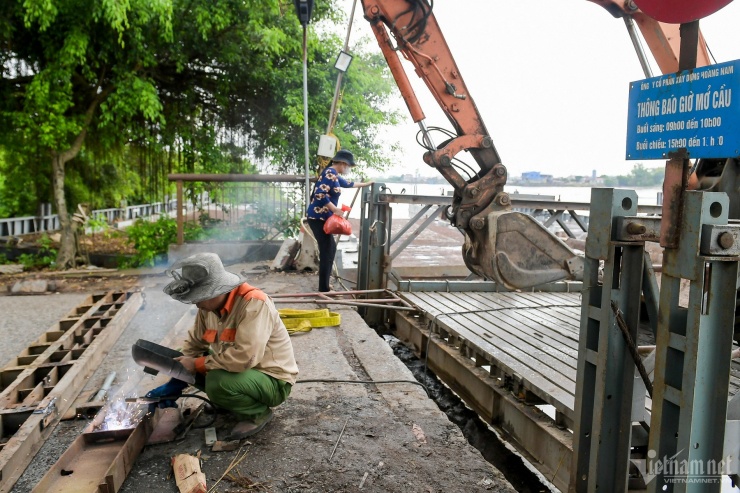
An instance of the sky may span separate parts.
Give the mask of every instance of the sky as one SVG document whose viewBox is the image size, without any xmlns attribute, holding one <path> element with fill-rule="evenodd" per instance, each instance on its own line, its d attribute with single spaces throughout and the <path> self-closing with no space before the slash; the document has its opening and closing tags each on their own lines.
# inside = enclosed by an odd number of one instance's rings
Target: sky
<svg viewBox="0 0 740 493">
<path fill-rule="evenodd" d="M 435 0 L 434 13 L 466 84 L 510 176 L 533 170 L 558 176 L 599 174 L 615 175 L 628 173 L 636 162 L 624 160 L 629 82 L 645 78 L 623 21 L 614 18 L 602 8 L 588 1 L 519 0 L 512 2 L 497 0 Z M 700 22 L 700 27 L 718 63 L 740 58 L 740 44 L 737 40 L 737 26 L 740 21 L 740 1 L 736 1 Z M 386 142 L 398 141 L 402 149 L 389 173 L 417 173 L 423 176 L 436 176 L 437 172 L 422 162 L 423 149 L 416 144 L 417 125 L 411 121 L 400 94 L 396 91 L 393 104 L 405 118 L 405 123 L 385 131 L 383 138 Z M 425 113 L 427 125 L 451 129 L 451 125 L 409 63 L 404 61 L 410 79 Z M 350 47 L 362 37 L 371 38 L 368 48 L 380 53 L 358 0 L 350 40 Z M 647 166 L 663 166 L 665 161 L 640 161 Z M 341 0 L 348 15 L 354 0 Z M 661 74 L 654 64 L 653 75 Z"/>
</svg>

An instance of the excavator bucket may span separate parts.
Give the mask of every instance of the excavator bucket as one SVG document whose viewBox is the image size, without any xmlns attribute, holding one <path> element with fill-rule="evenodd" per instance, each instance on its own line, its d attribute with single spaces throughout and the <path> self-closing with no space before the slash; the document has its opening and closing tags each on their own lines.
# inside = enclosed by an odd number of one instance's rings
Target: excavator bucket
<svg viewBox="0 0 740 493">
<path fill-rule="evenodd" d="M 466 230 L 463 256 L 466 264 L 471 271 L 485 278 L 491 279 L 511 289 L 523 289 L 561 280 L 583 280 L 583 259 L 533 217 L 525 214 L 508 210 L 491 211 L 483 217 L 484 221 L 477 221 L 478 228 L 470 228 Z"/>
</svg>

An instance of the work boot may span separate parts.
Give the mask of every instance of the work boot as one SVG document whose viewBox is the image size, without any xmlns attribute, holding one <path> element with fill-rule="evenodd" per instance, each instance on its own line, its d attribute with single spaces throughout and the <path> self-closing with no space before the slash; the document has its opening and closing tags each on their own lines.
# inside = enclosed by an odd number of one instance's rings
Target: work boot
<svg viewBox="0 0 740 493">
<path fill-rule="evenodd" d="M 259 418 L 239 421 L 234 427 L 229 435 L 228 440 L 240 440 L 254 435 L 261 431 L 271 420 L 273 417 L 273 411 L 269 409 L 266 414 Z"/>
</svg>

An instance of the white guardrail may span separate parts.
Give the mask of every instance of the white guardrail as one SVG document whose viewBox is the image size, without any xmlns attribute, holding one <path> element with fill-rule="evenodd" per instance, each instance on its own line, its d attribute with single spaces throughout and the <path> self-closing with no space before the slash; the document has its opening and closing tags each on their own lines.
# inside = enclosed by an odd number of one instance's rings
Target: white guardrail
<svg viewBox="0 0 740 493">
<path fill-rule="evenodd" d="M 41 208 L 41 214 L 37 216 L 31 216 L 7 218 L 0 218 L 0 237 L 16 236 L 35 233 L 56 231 L 60 229 L 58 214 L 52 214 L 50 204 L 43 204 Z M 173 199 L 165 202 L 128 206 L 121 208 L 112 208 L 93 210 L 89 216 L 97 220 L 104 219 L 110 225 L 163 214 L 169 214 L 176 211 L 177 201 Z M 185 207 L 193 207 L 189 202 Z"/>
</svg>

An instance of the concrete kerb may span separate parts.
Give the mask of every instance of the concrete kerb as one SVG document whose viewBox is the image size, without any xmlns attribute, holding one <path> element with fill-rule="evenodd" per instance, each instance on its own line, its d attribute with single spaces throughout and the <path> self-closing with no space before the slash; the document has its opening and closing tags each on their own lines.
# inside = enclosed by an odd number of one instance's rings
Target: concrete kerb
<svg viewBox="0 0 740 493">
<path fill-rule="evenodd" d="M 370 378 L 374 381 L 403 379 L 415 381 L 413 374 L 394 354 L 390 346 L 371 328 L 364 321 L 354 310 L 348 309 L 338 310 L 342 317 L 342 327 L 351 345 L 353 351 Z M 378 391 L 391 408 L 395 411 L 421 411 L 435 414 L 447 420 L 447 418 L 427 395 L 424 389 L 417 385 L 402 383 L 395 384 L 383 384 L 377 386 Z"/>
</svg>

